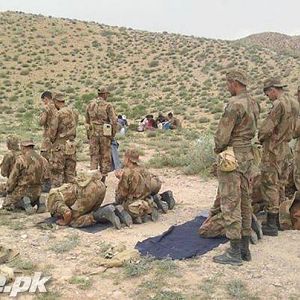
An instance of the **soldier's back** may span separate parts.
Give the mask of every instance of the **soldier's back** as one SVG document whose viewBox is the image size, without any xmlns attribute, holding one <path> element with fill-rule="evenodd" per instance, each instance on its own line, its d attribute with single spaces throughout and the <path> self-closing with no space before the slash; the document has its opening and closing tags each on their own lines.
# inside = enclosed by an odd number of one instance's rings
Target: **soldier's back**
<svg viewBox="0 0 300 300">
<path fill-rule="evenodd" d="M 90 122 L 96 124 L 102 125 L 107 122 L 109 122 L 108 109 L 111 105 L 110 103 L 102 99 L 98 99 L 96 98 L 90 102 L 86 109 L 90 119 Z"/>
</svg>

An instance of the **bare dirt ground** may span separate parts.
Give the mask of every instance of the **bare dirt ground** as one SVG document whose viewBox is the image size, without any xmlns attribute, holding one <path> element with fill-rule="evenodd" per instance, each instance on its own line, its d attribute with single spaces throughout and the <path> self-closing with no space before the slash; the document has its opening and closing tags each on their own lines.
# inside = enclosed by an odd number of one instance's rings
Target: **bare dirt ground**
<svg viewBox="0 0 300 300">
<path fill-rule="evenodd" d="M 9 264 L 27 274 L 32 274 L 36 271 L 40 271 L 44 274 L 52 276 L 51 282 L 47 285 L 48 293 L 37 295 L 21 294 L 18 299 L 156 299 L 300 299 L 300 232 L 292 231 L 281 232 L 277 238 L 266 237 L 256 245 L 251 247 L 253 260 L 240 267 L 225 266 L 212 263 L 212 257 L 222 252 L 228 245 L 223 245 L 205 255 L 184 261 L 166 262 L 164 266 L 149 261 L 149 270 L 142 270 L 141 274 L 134 276 L 128 272 L 128 267 L 107 269 L 98 266 L 94 263 L 104 250 L 104 245 L 117 245 L 121 243 L 129 248 L 133 248 L 137 242 L 152 236 L 158 235 L 167 230 L 171 225 L 183 223 L 194 218 L 201 211 L 210 207 L 215 195 L 217 183 L 214 179 L 204 180 L 196 176 L 184 176 L 175 170 L 162 169 L 153 171 L 163 179 L 163 190 L 172 189 L 178 205 L 166 215 L 160 215 L 159 221 L 155 223 L 150 221 L 140 225 L 134 225 L 130 228 L 124 228 L 118 231 L 112 228 L 93 234 L 84 232 L 78 229 L 57 227 L 46 229 L 37 228 L 34 224 L 50 216 L 46 213 L 41 215 L 27 216 L 21 212 L 14 215 L 0 215 L 1 231 L 1 244 L 12 247 L 20 252 L 19 258 Z M 112 201 L 117 180 L 111 173 L 107 182 L 108 188 L 105 203 Z M 88 165 L 82 162 L 78 169 L 85 169 Z M 5 296 L 0 294 L 0 298 Z"/>
</svg>

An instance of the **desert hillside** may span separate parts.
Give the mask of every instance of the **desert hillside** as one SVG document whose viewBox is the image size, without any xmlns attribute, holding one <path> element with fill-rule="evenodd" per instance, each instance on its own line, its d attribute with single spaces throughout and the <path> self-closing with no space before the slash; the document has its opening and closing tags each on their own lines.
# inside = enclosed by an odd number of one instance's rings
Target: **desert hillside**
<svg viewBox="0 0 300 300">
<path fill-rule="evenodd" d="M 110 87 L 113 101 L 118 113 L 126 114 L 130 120 L 136 120 L 147 113 L 167 112 L 171 110 L 185 121 L 185 125 L 199 131 L 205 128 L 214 130 L 227 96 L 224 78 L 224 74 L 228 68 L 238 67 L 247 71 L 251 79 L 250 90 L 257 100 L 264 102 L 266 99 L 262 93 L 262 83 L 266 76 L 279 75 L 288 83 L 293 94 L 298 82 L 300 66 L 299 59 L 287 54 L 281 54 L 275 51 L 240 43 L 164 33 L 152 33 L 125 28 L 108 26 L 98 23 L 56 18 L 13 12 L 2 12 L 0 20 L 1 37 L 0 78 L 0 93 L 1 135 L 14 132 L 24 135 L 35 135 L 39 129 L 35 120 L 39 111 L 40 95 L 44 90 L 63 91 L 69 101 L 73 103 L 78 110 L 82 112 L 87 102 L 95 96 L 96 87 L 104 85 Z M 271 46 L 264 43 L 265 48 Z"/>
</svg>

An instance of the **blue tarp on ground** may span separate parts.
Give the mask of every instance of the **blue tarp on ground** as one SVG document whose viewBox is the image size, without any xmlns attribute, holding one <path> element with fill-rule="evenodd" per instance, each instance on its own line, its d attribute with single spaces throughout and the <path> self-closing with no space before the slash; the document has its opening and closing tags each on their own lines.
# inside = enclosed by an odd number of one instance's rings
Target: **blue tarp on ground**
<svg viewBox="0 0 300 300">
<path fill-rule="evenodd" d="M 180 225 L 170 227 L 169 230 L 158 236 L 149 238 L 141 242 L 138 242 L 135 247 L 143 255 L 150 255 L 158 259 L 170 258 L 173 259 L 184 259 L 202 255 L 222 244 L 227 242 L 227 238 L 223 237 L 217 238 L 203 238 L 198 235 L 198 229 L 207 217 L 199 216 L 193 220 Z"/>
</svg>

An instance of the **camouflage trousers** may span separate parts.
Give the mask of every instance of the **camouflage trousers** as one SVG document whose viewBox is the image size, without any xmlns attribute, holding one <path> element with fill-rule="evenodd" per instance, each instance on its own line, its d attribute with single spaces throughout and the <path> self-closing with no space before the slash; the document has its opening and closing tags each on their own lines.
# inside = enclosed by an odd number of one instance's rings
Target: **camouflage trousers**
<svg viewBox="0 0 300 300">
<path fill-rule="evenodd" d="M 134 218 L 138 217 L 142 217 L 144 216 L 152 213 L 153 203 L 153 201 L 149 199 L 144 200 L 140 199 L 132 201 L 126 201 L 123 205 L 124 209 Z"/>
<path fill-rule="evenodd" d="M 64 215 L 66 212 L 71 211 L 72 213 L 72 220 L 70 224 L 69 223 L 70 226 L 79 228 L 94 225 L 96 222 L 91 211 L 87 213 L 83 210 L 74 210 L 65 203 L 63 199 L 60 195 L 59 193 L 55 193 L 51 195 L 50 194 L 47 205 L 49 211 L 52 216 L 60 217 Z"/>
<path fill-rule="evenodd" d="M 266 211 L 272 213 L 279 214 L 279 204 L 286 200 L 285 193 L 285 186 L 287 185 L 289 176 L 289 164 L 288 160 L 274 161 L 264 161 L 263 159 L 261 166 L 261 195 L 263 200 L 265 204 Z"/>
<path fill-rule="evenodd" d="M 112 168 L 111 147 L 111 138 L 109 137 L 92 135 L 89 140 L 90 148 L 90 166 L 91 170 L 97 169 L 100 168 L 100 171 L 103 176 L 105 176 L 110 172 Z"/>
<path fill-rule="evenodd" d="M 204 237 L 211 238 L 221 236 L 225 236 L 225 222 L 223 216 L 221 212 L 218 213 L 207 218 L 204 222 L 199 229 L 199 234 Z"/>
<path fill-rule="evenodd" d="M 218 175 L 219 185 L 218 190 L 220 201 L 222 215 L 223 215 L 226 237 L 230 239 L 239 239 L 243 236 L 251 236 L 251 218 L 252 212 L 250 196 L 250 180 L 251 182 L 250 172 L 248 175 L 248 170 L 250 170 L 252 166 L 252 160 L 239 164 L 242 165 L 243 172 L 236 170 L 229 172 L 218 171 Z"/>
<path fill-rule="evenodd" d="M 294 182 L 297 190 L 300 191 L 300 151 L 295 151 L 294 154 Z"/>
<path fill-rule="evenodd" d="M 3 203 L 3 207 L 6 208 L 22 208 L 22 204 L 21 202 L 22 198 L 26 196 L 30 198 L 32 206 L 36 205 L 41 195 L 41 186 L 39 185 L 37 186 L 17 186 L 12 192 L 7 194 L 5 199 Z"/>
<path fill-rule="evenodd" d="M 73 183 L 75 182 L 76 172 L 76 153 L 69 155 L 65 154 L 63 149 L 56 149 L 51 151 L 50 163 L 50 167 L 51 175 L 50 177 L 52 186 L 54 187 L 58 187 L 62 185 L 64 183 Z"/>
</svg>

